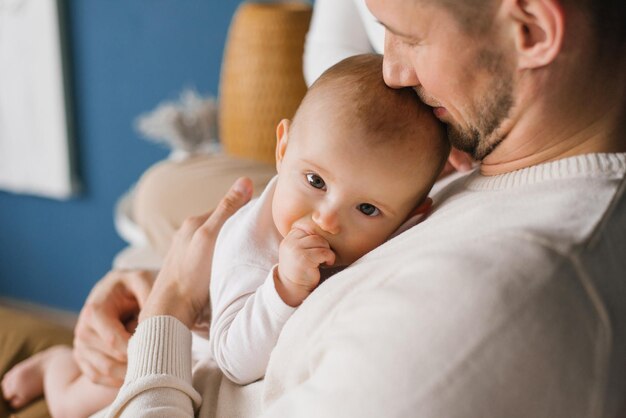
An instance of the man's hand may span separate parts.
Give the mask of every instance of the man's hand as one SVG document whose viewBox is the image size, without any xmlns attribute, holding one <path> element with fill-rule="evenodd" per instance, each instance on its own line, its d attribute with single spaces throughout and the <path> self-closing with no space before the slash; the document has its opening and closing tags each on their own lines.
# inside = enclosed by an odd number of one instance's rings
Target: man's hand
<svg viewBox="0 0 626 418">
<path fill-rule="evenodd" d="M 136 317 L 147 298 L 154 280 L 154 273 L 147 271 L 127 271 L 122 270 L 110 272 L 101 279 L 91 291 L 80 313 L 75 330 L 74 345 L 74 356 L 83 374 L 95 383 L 119 388 L 123 382 L 126 370 L 126 353 L 128 341 L 131 335 L 124 325 Z"/>
<path fill-rule="evenodd" d="M 294 307 L 300 305 L 305 298 L 316 288 L 320 280 L 319 266 L 324 263 L 329 266 L 334 265 L 335 255 L 327 241 L 319 235 L 310 235 L 301 229 L 293 228 L 280 244 L 279 251 L 278 277 L 274 277 L 277 291 L 285 303 Z"/>
<path fill-rule="evenodd" d="M 249 201 L 252 195 L 252 184 L 250 179 L 240 178 L 235 183 L 213 212 L 200 216 L 187 219 L 175 235 L 157 279 L 144 308 L 140 314 L 139 322 L 151 316 L 164 315 L 174 316 L 191 329 L 198 316 L 208 302 L 212 261 L 215 244 L 219 231 L 228 218 Z"/>
</svg>

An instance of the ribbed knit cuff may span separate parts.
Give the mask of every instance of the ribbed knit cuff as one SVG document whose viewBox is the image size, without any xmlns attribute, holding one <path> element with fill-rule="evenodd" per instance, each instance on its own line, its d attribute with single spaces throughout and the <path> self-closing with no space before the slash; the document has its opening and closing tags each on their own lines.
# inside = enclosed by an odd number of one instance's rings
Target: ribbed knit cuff
<svg viewBox="0 0 626 418">
<path fill-rule="evenodd" d="M 192 380 L 191 371 L 192 371 L 191 344 L 192 339 L 190 330 L 179 320 L 171 316 L 155 316 L 142 321 L 137 328 L 129 343 L 128 352 L 128 367 L 125 384 L 132 382 L 149 375 L 167 375 L 178 378 L 191 384 Z"/>
</svg>

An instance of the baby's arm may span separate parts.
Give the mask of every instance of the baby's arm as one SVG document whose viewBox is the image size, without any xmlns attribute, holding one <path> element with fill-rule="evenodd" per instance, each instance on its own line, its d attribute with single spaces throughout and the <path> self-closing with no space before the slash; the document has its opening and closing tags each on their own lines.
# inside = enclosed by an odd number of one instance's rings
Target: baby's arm
<svg viewBox="0 0 626 418">
<path fill-rule="evenodd" d="M 239 384 L 248 384 L 263 377 L 272 351 L 284 324 L 296 309 L 284 303 L 276 291 L 274 284 L 275 267 L 269 272 L 258 267 L 240 265 L 222 274 L 212 277 L 211 290 L 213 314 L 210 332 L 210 343 L 214 358 L 223 373 L 232 381 Z"/>
<path fill-rule="evenodd" d="M 295 309 L 316 287 L 320 280 L 319 265 L 323 263 L 330 265 L 334 262 L 334 254 L 330 249 L 328 243 L 320 236 L 308 234 L 301 230 L 294 230 L 280 243 L 279 262 L 269 273 L 259 267 L 247 265 L 240 265 L 223 273 L 214 270 L 211 286 L 211 294 L 213 309 L 210 341 L 215 360 L 222 371 L 229 379 L 238 384 L 250 383 L 264 376 L 271 352 L 285 323 L 293 313 Z"/>
<path fill-rule="evenodd" d="M 291 307 L 298 307 L 310 293 L 316 288 L 320 281 L 320 275 L 319 266 L 324 263 L 329 266 L 334 264 L 335 256 L 328 243 L 324 238 L 318 235 L 311 235 L 300 229 L 293 229 L 280 244 L 279 255 L 279 263 L 275 280 L 276 289 L 282 300 Z"/>
</svg>

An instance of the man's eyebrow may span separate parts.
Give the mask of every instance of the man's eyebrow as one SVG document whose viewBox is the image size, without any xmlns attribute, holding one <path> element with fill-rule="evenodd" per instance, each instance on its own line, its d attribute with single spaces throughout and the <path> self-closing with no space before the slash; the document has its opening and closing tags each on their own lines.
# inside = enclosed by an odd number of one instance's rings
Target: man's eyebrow
<svg viewBox="0 0 626 418">
<path fill-rule="evenodd" d="M 386 24 L 380 21 L 381 20 L 376 20 L 377 23 L 381 25 L 387 30 L 393 34 L 400 37 L 405 38 L 413 38 L 413 36 L 405 33 L 403 33 L 397 30 L 392 28 Z"/>
</svg>

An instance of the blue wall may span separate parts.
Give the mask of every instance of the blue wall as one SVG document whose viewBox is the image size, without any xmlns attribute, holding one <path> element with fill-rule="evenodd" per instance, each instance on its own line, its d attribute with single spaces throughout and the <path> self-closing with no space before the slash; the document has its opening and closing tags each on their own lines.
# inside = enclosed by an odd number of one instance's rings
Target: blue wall
<svg viewBox="0 0 626 418">
<path fill-rule="evenodd" d="M 139 138 L 131 125 L 137 115 L 152 109 L 162 100 L 175 99 L 184 87 L 194 87 L 202 94 L 217 94 L 220 65 L 229 22 L 240 0 L 70 0 L 67 5 L 70 55 L 75 108 L 78 167 L 84 191 L 74 199 L 64 202 L 0 192 L 0 296 L 19 298 L 66 309 L 79 310 L 91 287 L 109 269 L 114 255 L 126 245 L 114 232 L 112 212 L 116 199 L 154 162 L 166 156 L 167 151 Z"/>
</svg>

